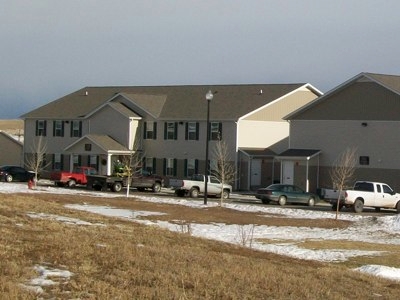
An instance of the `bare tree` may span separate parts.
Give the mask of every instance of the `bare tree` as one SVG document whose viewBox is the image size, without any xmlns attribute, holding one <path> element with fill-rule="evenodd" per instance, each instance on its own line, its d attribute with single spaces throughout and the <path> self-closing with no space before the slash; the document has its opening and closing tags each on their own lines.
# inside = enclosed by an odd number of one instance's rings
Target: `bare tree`
<svg viewBox="0 0 400 300">
<path fill-rule="evenodd" d="M 330 175 L 332 180 L 333 188 L 338 191 L 338 197 L 336 205 L 336 220 L 338 217 L 339 211 L 341 207 L 341 201 L 342 195 L 345 189 L 349 188 L 351 183 L 352 183 L 356 165 L 356 152 L 358 151 L 354 148 L 348 148 L 341 153 L 335 161 L 333 166 L 330 172 Z"/>
<path fill-rule="evenodd" d="M 123 168 L 123 173 L 119 174 L 121 176 L 125 177 L 127 181 L 127 188 L 126 197 L 129 197 L 130 189 L 131 182 L 133 177 L 137 172 L 141 172 L 142 170 L 141 171 L 142 160 L 143 156 L 141 151 L 138 151 L 130 150 L 130 154 L 128 155 L 123 156 L 122 160 Z"/>
<path fill-rule="evenodd" d="M 37 137 L 39 138 L 34 139 L 30 147 L 30 153 L 26 156 L 25 165 L 27 168 L 33 171 L 35 175 L 34 178 L 34 186 L 36 187 L 39 175 L 45 168 L 49 166 L 51 162 L 46 163 L 46 159 L 47 145 L 42 136 Z"/>
<path fill-rule="evenodd" d="M 217 163 L 216 168 L 212 171 L 213 175 L 219 179 L 221 183 L 221 187 L 220 206 L 222 206 L 224 197 L 223 186 L 224 184 L 228 184 L 233 182 L 235 178 L 235 169 L 234 165 L 230 159 L 229 154 L 227 143 L 219 137 L 214 149 L 213 153 Z"/>
</svg>

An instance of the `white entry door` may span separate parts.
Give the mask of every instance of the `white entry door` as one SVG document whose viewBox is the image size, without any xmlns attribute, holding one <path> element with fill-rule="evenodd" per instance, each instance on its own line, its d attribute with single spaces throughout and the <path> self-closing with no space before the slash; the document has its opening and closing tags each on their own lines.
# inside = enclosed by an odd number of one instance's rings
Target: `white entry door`
<svg viewBox="0 0 400 300">
<path fill-rule="evenodd" d="M 281 182 L 284 184 L 291 184 L 291 186 L 294 182 L 294 162 L 292 161 L 283 161 L 282 164 L 282 178 Z"/>
<path fill-rule="evenodd" d="M 259 187 L 261 184 L 261 160 L 259 159 L 255 159 L 251 160 L 251 186 L 254 186 Z"/>
</svg>

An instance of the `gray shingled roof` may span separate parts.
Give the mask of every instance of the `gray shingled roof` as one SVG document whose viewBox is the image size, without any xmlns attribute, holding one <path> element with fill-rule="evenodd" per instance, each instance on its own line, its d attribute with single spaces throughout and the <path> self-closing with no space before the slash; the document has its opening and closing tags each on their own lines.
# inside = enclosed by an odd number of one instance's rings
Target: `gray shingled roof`
<svg viewBox="0 0 400 300">
<path fill-rule="evenodd" d="M 171 120 L 205 120 L 207 104 L 205 96 L 208 90 L 217 91 L 210 105 L 210 119 L 223 120 L 236 120 L 240 117 L 306 84 L 299 83 L 297 84 L 263 84 L 241 85 L 189 86 L 121 87 L 86 87 L 72 93 L 25 114 L 20 118 L 67 119 L 83 118 L 114 97 L 119 94 L 133 100 L 146 111 L 160 119 Z"/>
</svg>

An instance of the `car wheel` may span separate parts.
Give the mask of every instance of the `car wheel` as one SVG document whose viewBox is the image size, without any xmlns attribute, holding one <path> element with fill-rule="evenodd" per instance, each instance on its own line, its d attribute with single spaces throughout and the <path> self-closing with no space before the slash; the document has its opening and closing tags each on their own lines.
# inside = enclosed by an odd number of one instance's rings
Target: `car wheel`
<svg viewBox="0 0 400 300">
<path fill-rule="evenodd" d="M 155 193 L 159 193 L 161 191 L 161 187 L 160 183 L 154 183 L 154 184 L 152 188 L 153 192 Z"/>
<path fill-rule="evenodd" d="M 122 190 L 122 186 L 121 182 L 115 182 L 112 186 L 112 188 L 111 188 L 113 192 L 120 192 Z"/>
<path fill-rule="evenodd" d="M 229 191 L 225 190 L 224 190 L 222 195 L 223 199 L 229 199 L 230 194 Z"/>
<path fill-rule="evenodd" d="M 315 199 L 312 197 L 310 197 L 308 201 L 308 206 L 312 207 L 313 206 L 315 205 Z"/>
<path fill-rule="evenodd" d="M 67 184 L 69 188 L 70 187 L 71 188 L 76 186 L 76 181 L 74 179 L 70 179 L 72 180 L 69 180 Z"/>
<path fill-rule="evenodd" d="M 280 196 L 278 200 L 279 205 L 284 206 L 286 204 L 287 198 L 284 196 Z"/>
<path fill-rule="evenodd" d="M 102 186 L 97 184 L 95 184 L 94 186 L 93 184 L 93 189 L 96 191 L 101 191 L 102 190 Z"/>
<path fill-rule="evenodd" d="M 195 188 L 192 188 L 190 191 L 190 197 L 193 198 L 198 198 L 199 194 L 199 190 Z"/>
<path fill-rule="evenodd" d="M 396 206 L 396 213 L 400 213 L 400 201 L 399 201 Z"/>
<path fill-rule="evenodd" d="M 136 189 L 140 192 L 144 192 L 145 190 L 146 189 L 142 187 L 139 187 Z"/>
<path fill-rule="evenodd" d="M 381 208 L 379 207 L 375 207 L 375 211 L 378 212 L 380 212 Z"/>
<path fill-rule="evenodd" d="M 264 198 L 261 199 L 261 200 L 263 204 L 269 204 L 270 202 L 271 201 Z"/>
<path fill-rule="evenodd" d="M 11 174 L 7 174 L 5 178 L 5 181 L 8 182 L 12 182 L 13 180 L 13 176 Z"/>
<path fill-rule="evenodd" d="M 360 199 L 356 199 L 353 205 L 353 211 L 357 213 L 361 213 L 363 210 L 363 205 L 364 205 L 362 201 Z"/>
<path fill-rule="evenodd" d="M 175 195 L 179 197 L 184 197 L 185 195 L 185 191 L 181 190 L 175 190 Z"/>
</svg>

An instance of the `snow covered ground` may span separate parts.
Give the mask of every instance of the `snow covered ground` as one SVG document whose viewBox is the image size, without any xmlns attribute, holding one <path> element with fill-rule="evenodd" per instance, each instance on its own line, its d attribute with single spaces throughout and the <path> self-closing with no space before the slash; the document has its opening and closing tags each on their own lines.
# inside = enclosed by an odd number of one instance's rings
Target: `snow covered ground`
<svg viewBox="0 0 400 300">
<path fill-rule="evenodd" d="M 157 212 L 134 211 L 106 206 L 84 205 L 73 204 L 65 206 L 74 209 L 96 213 L 103 215 L 123 218 L 149 225 L 154 225 L 174 231 L 182 232 L 188 230 L 192 235 L 246 246 L 265 251 L 307 260 L 315 260 L 328 262 L 343 261 L 356 256 L 371 255 L 381 255 L 380 251 L 368 251 L 337 249 L 314 250 L 303 248 L 302 243 L 306 240 L 344 240 L 396 245 L 400 245 L 400 216 L 394 213 L 383 216 L 370 216 L 351 214 L 340 214 L 339 219 L 354 221 L 354 225 L 344 229 L 329 229 L 302 227 L 262 226 L 250 224 L 245 226 L 241 225 L 229 225 L 221 223 L 203 224 L 191 224 L 187 227 L 163 221 L 154 222 L 137 218 L 138 216 L 150 214 L 161 214 Z M 321 211 L 285 208 L 237 203 L 225 203 L 224 207 L 236 210 L 260 213 L 278 214 L 290 218 L 335 218 L 333 213 Z M 0 193 L 35 193 L 39 192 L 57 194 L 77 194 L 98 197 L 120 197 L 126 195 L 122 193 L 117 194 L 94 192 L 78 189 L 66 189 L 47 186 L 38 186 L 38 190 L 29 190 L 26 184 L 8 183 L 0 182 Z M 189 206 L 195 208 L 201 209 L 205 207 L 202 201 L 171 197 L 162 197 L 152 194 L 144 196 L 131 193 L 131 197 L 137 198 L 143 201 Z M 400 268 L 395 268 L 391 266 L 371 265 L 365 265 L 355 270 L 399 281 L 400 281 Z M 33 218 L 48 218 L 79 225 L 99 225 L 80 220 L 68 218 L 64 216 L 50 215 L 39 212 L 29 212 L 29 216 Z M 276 243 L 262 243 L 257 240 L 261 239 L 276 240 Z M 209 201 L 207 207 L 219 205 L 215 202 Z"/>
</svg>

